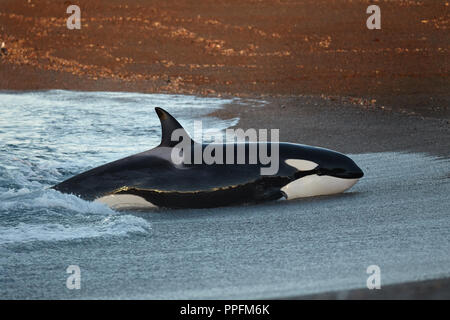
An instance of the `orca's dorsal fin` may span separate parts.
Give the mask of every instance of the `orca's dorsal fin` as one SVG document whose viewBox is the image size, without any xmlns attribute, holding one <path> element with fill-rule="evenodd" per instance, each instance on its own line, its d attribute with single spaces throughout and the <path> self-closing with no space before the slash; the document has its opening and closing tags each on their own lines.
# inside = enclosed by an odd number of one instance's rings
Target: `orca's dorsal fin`
<svg viewBox="0 0 450 320">
<path fill-rule="evenodd" d="M 178 129 L 183 131 L 180 131 L 185 140 L 187 138 L 191 139 L 189 135 L 186 131 L 177 120 L 166 111 L 162 108 L 156 107 L 155 110 L 160 120 L 161 124 L 162 135 L 161 142 L 159 146 L 169 147 L 173 147 L 179 143 L 182 139 L 172 141 L 172 132 Z"/>
</svg>

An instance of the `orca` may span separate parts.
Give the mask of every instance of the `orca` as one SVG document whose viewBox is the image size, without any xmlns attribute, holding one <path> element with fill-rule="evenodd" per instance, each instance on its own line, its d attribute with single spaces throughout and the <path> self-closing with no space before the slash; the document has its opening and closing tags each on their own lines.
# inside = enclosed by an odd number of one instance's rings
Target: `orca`
<svg viewBox="0 0 450 320">
<path fill-rule="evenodd" d="M 247 156 L 253 146 L 269 148 L 273 143 L 277 143 L 279 166 L 276 174 L 262 175 L 260 170 L 263 165 L 259 160 L 255 163 L 215 163 L 211 164 L 201 163 L 176 163 L 171 155 L 181 140 L 173 140 L 174 130 L 182 131 L 193 147 L 196 145 L 204 150 L 208 145 L 198 143 L 191 139 L 179 122 L 166 111 L 157 107 L 155 109 L 161 123 L 162 135 L 161 143 L 155 148 L 112 162 L 100 166 L 79 174 L 52 187 L 61 192 L 75 195 L 89 201 L 96 201 L 106 204 L 114 209 L 147 209 L 156 207 L 179 208 L 206 208 L 262 202 L 285 198 L 289 200 L 299 198 L 334 194 L 343 192 L 350 188 L 363 176 L 363 172 L 352 159 L 341 153 L 324 148 L 292 143 L 276 142 L 258 142 L 226 143 L 222 145 L 225 157 L 230 146 L 235 158 L 239 147 L 244 149 Z"/>
</svg>

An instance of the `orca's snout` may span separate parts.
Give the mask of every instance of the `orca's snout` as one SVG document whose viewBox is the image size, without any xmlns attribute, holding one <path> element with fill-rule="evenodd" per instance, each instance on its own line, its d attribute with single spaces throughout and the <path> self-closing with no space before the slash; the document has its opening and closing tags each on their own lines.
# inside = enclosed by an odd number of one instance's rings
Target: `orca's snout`
<svg viewBox="0 0 450 320">
<path fill-rule="evenodd" d="M 354 161 L 349 158 L 347 165 L 346 164 L 343 178 L 352 179 L 358 179 L 363 177 L 364 175 L 363 171 L 362 170 Z"/>
<path fill-rule="evenodd" d="M 363 177 L 364 175 L 363 171 L 356 164 L 353 160 L 345 156 L 339 162 L 332 164 L 334 165 L 322 166 L 317 169 L 319 175 L 326 175 L 338 178 L 347 179 L 358 179 Z"/>
<path fill-rule="evenodd" d="M 354 179 L 358 179 L 363 177 L 364 176 L 364 172 L 357 166 L 356 165 L 356 170 L 353 170 L 350 172 L 349 173 L 350 178 Z"/>
<path fill-rule="evenodd" d="M 342 178 L 353 179 L 357 179 L 361 178 L 365 175 L 364 174 L 362 170 L 351 158 L 347 157 L 345 158 L 347 158 L 345 162 L 344 162 L 342 166 L 343 166 Z"/>
</svg>

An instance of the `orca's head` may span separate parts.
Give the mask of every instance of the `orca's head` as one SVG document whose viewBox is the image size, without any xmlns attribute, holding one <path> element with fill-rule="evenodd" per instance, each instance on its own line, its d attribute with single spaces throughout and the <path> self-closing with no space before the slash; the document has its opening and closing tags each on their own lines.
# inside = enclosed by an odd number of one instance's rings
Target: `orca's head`
<svg viewBox="0 0 450 320">
<path fill-rule="evenodd" d="M 290 157 L 284 160 L 286 164 L 298 170 L 293 181 L 281 189 L 288 199 L 321 195 L 329 195 L 343 192 L 351 188 L 364 174 L 363 172 L 353 160 L 347 156 L 338 152 L 326 149 L 312 147 L 308 147 L 307 152 L 297 157 Z"/>
<path fill-rule="evenodd" d="M 333 152 L 327 157 L 325 161 L 321 161 L 321 163 L 317 166 L 316 170 L 316 174 L 320 176 L 327 176 L 344 179 L 360 179 L 364 174 L 363 172 L 353 160 L 347 156 L 337 152 Z"/>
</svg>

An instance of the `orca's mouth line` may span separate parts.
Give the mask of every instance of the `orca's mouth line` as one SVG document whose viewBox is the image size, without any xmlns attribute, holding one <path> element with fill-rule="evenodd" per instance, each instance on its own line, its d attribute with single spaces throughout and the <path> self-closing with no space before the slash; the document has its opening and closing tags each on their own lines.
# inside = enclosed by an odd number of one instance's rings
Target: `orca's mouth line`
<svg viewBox="0 0 450 320">
<path fill-rule="evenodd" d="M 335 169 L 331 170 L 323 168 L 317 167 L 315 169 L 307 171 L 300 171 L 295 174 L 296 179 L 315 174 L 319 176 L 327 176 L 339 178 L 344 179 L 357 179 L 361 178 L 365 175 L 362 171 L 356 172 L 348 172 L 343 169 Z"/>
</svg>

